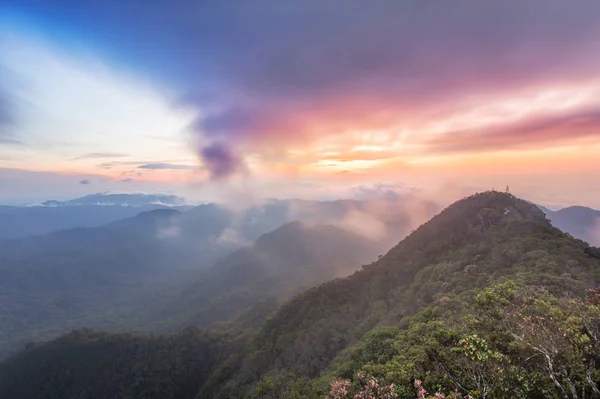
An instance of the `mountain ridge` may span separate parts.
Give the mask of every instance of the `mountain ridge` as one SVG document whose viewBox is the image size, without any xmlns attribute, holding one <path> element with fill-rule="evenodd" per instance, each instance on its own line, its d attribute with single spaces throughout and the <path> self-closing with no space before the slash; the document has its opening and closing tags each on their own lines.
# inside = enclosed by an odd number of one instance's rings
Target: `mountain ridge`
<svg viewBox="0 0 600 399">
<path fill-rule="evenodd" d="M 500 282 L 507 276 L 517 275 L 529 284 L 541 284 L 556 290 L 563 286 L 580 292 L 600 280 L 600 259 L 594 259 L 584 251 L 590 246 L 583 241 L 574 239 L 552 226 L 542 211 L 533 204 L 504 193 L 486 192 L 457 201 L 413 232 L 379 260 L 346 278 L 330 281 L 301 294 L 284 304 L 267 322 L 244 357 L 231 361 L 224 366 L 225 374 L 215 373 L 200 393 L 198 398 L 209 398 L 221 395 L 243 395 L 264 376 L 277 370 L 288 370 L 314 379 L 330 367 L 335 357 L 375 326 L 393 324 L 430 303 L 445 292 L 456 291 L 457 295 L 468 296 L 474 289 Z M 307 348 L 306 341 L 319 344 Z M 457 281 L 471 281 L 465 286 Z M 228 381 L 227 388 L 223 390 L 224 381 Z M 559 261 L 569 266 L 559 266 Z"/>
<path fill-rule="evenodd" d="M 376 257 L 381 248 L 375 244 L 353 233 L 337 227 L 324 225 L 316 225 L 300 222 L 290 222 L 258 238 L 253 244 L 239 249 L 218 262 L 203 274 L 199 281 L 186 290 L 178 301 L 171 304 L 172 309 L 160 311 L 165 315 L 183 313 L 185 309 L 194 309 L 186 319 L 188 323 L 205 326 L 219 322 L 225 322 L 251 307 L 271 298 L 286 299 L 297 293 L 314 285 L 335 277 L 349 274 Z"/>
<path fill-rule="evenodd" d="M 333 279 L 294 296 L 278 308 L 270 295 L 236 319 L 248 323 L 248 318 L 269 316 L 264 324 L 253 325 L 242 335 L 240 349 L 224 357 L 199 383 L 197 398 L 268 397 L 273 396 L 256 396 L 255 392 L 268 392 L 280 376 L 287 389 L 294 390 L 297 383 L 308 390 L 310 384 L 320 389 L 321 394 L 280 394 L 276 397 L 322 397 L 327 391 L 321 383 L 334 378 L 351 378 L 364 367 L 374 372 L 388 360 L 385 350 L 409 356 L 423 344 L 418 337 L 428 338 L 428 329 L 438 329 L 440 343 L 456 345 L 461 336 L 452 329 L 445 331 L 443 319 L 439 319 L 439 306 L 469 308 L 476 305 L 482 294 L 495 296 L 499 287 L 509 287 L 512 279 L 531 289 L 545 290 L 556 298 L 581 298 L 587 290 L 600 282 L 600 250 L 557 229 L 537 206 L 506 193 L 485 192 L 458 201 L 419 227 L 380 258 L 347 277 Z M 412 379 L 420 376 L 409 368 L 408 375 L 396 376 L 406 397 L 413 395 Z M 39 351 L 23 351 L 11 360 L 35 365 Z M 48 399 L 81 396 L 82 390 L 58 391 Z M 29 380 L 51 383 L 33 369 L 25 368 L 23 373 L 32 373 Z M 294 223 L 282 229 L 304 229 L 306 224 Z M 61 350 L 71 351 L 75 344 L 67 340 Z M 447 384 L 444 380 L 427 380 L 427 384 Z M 113 360 L 123 359 L 121 352 L 115 352 Z M 229 323 L 226 328 L 245 328 Z M 418 334 L 415 339 L 405 336 L 410 333 Z M 407 340 L 387 343 L 391 338 Z M 242 252 L 241 261 L 251 256 Z M 0 382 L 3 374 L 3 362 L 0 366 Z M 271 245 L 280 246 L 279 241 L 273 240 Z M 270 242 L 266 236 L 260 245 Z M 59 374 L 54 377 L 60 380 L 65 376 Z M 60 351 L 52 354 L 60 359 Z M 143 379 L 151 374 L 141 373 Z"/>
</svg>

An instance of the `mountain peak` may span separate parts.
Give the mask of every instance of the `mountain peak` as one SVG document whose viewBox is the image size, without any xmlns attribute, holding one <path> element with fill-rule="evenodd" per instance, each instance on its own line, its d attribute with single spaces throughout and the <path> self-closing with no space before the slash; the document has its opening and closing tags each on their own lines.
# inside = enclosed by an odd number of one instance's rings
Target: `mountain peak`
<svg viewBox="0 0 600 399">
<path fill-rule="evenodd" d="M 544 212 L 531 202 L 518 198 L 511 194 L 494 191 L 487 191 L 469 196 L 457 201 L 414 231 L 386 254 L 383 259 L 397 259 L 415 251 L 427 251 L 430 256 L 434 257 L 443 254 L 445 250 L 494 241 L 494 237 L 500 233 L 515 236 L 525 236 L 537 231 L 552 227 Z"/>
<path fill-rule="evenodd" d="M 487 192 L 478 193 L 462 199 L 454 203 L 422 226 L 435 225 L 436 228 L 445 227 L 453 230 L 460 227 L 461 225 L 473 227 L 480 226 L 484 228 L 503 225 L 515 220 L 526 220 L 545 224 L 549 223 L 544 212 L 539 207 L 532 203 L 518 198 L 511 194 L 494 191 L 485 191 Z"/>
<path fill-rule="evenodd" d="M 458 201 L 448 207 L 443 213 L 458 212 L 462 217 L 475 218 L 485 224 L 489 223 L 496 224 L 516 219 L 529 220 L 543 223 L 547 223 L 547 218 L 542 210 L 534 204 L 528 201 L 518 198 L 511 194 L 494 191 L 485 191 L 487 192 L 478 193 Z"/>
</svg>

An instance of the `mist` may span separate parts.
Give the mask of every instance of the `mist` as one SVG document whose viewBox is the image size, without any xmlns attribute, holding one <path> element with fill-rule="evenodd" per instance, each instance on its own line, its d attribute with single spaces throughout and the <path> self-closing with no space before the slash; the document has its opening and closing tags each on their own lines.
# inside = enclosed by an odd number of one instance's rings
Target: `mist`
<svg viewBox="0 0 600 399">
<path fill-rule="evenodd" d="M 589 230 L 590 244 L 600 247 L 600 217 L 597 217 L 593 225 Z"/>
</svg>

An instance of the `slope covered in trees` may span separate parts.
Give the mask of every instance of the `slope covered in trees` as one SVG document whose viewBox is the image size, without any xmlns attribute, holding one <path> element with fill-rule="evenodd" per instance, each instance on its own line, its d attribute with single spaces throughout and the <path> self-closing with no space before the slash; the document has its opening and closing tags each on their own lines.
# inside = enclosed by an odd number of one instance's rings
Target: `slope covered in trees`
<svg viewBox="0 0 600 399">
<path fill-rule="evenodd" d="M 263 325 L 248 323 L 255 317 L 261 319 L 277 306 L 268 300 L 256 304 L 237 320 L 260 330 L 236 336 L 239 350 L 225 352 L 210 364 L 211 372 L 198 371 L 199 379 L 181 386 L 199 385 L 197 395 L 186 389 L 179 397 L 214 398 L 425 398 L 430 395 L 439 398 L 586 398 L 599 396 L 600 365 L 600 298 L 596 287 L 600 280 L 600 251 L 552 226 L 538 207 L 508 194 L 488 192 L 458 201 L 415 231 L 384 256 L 351 276 L 330 281 L 300 294 L 283 304 Z M 66 353 L 91 350 L 96 344 L 80 344 L 67 337 L 25 350 L 0 366 L 1 393 L 23 392 L 22 399 L 35 398 L 35 389 L 45 389 L 57 396 L 61 391 L 82 398 L 104 397 L 105 392 L 119 392 L 125 381 L 138 381 L 150 391 L 126 391 L 130 398 L 155 397 L 154 367 L 159 361 L 153 356 L 131 357 L 126 350 L 116 350 L 102 360 L 90 357 L 81 381 L 88 381 L 91 368 L 101 371 L 97 378 L 108 386 L 85 389 L 78 385 L 65 384 L 76 360 L 66 356 L 64 367 L 47 377 L 48 368 L 34 366 L 45 361 L 60 364 Z M 101 364 L 124 364 L 123 368 L 141 370 L 134 380 L 131 374 L 110 384 L 111 371 Z M 258 271 L 271 270 L 257 262 L 250 276 L 234 272 L 224 281 L 251 280 Z M 284 233 L 281 240 L 272 240 L 271 249 L 284 248 L 288 239 Z M 187 372 L 182 362 L 176 364 L 177 375 Z M 26 381 L 33 381 L 29 391 L 18 391 Z M 241 251 L 243 259 L 255 259 L 256 254 Z M 58 341 L 64 344 L 50 354 L 41 349 L 56 347 Z M 228 270 L 237 270 L 236 262 L 231 262 Z M 181 384 L 175 379 L 169 387 Z M 107 335 L 107 341 L 119 338 Z M 218 345 L 210 347 L 221 353 Z M 285 278 L 299 277 L 292 273 Z M 175 388 L 160 392 L 175 392 Z"/>
<path fill-rule="evenodd" d="M 0 241 L 0 357 L 29 342 L 50 338 L 72 329 L 88 327 L 119 331 L 131 329 L 172 332 L 190 325 L 204 325 L 228 321 L 257 305 L 262 310 L 262 318 L 253 317 L 249 323 L 257 327 L 267 314 L 264 309 L 274 310 L 278 303 L 303 290 L 329 279 L 349 274 L 384 251 L 384 247 L 348 231 L 331 226 L 312 226 L 297 222 L 288 224 L 259 238 L 255 244 L 241 249 L 214 265 L 217 260 L 238 248 L 241 244 L 220 238 L 231 223 L 231 214 L 217 206 L 204 205 L 184 213 L 169 208 L 147 212 L 100 227 L 65 230 L 42 236 Z"/>
<path fill-rule="evenodd" d="M 553 295 L 581 295 L 600 280 L 600 259 L 596 250 L 553 227 L 535 205 L 503 193 L 487 192 L 457 202 L 422 226 L 378 261 L 349 277 L 326 283 L 301 294 L 284 305 L 267 323 L 244 355 L 230 358 L 225 365 L 218 369 L 201 392 L 200 397 L 216 397 L 220 395 L 238 397 L 251 392 L 263 377 L 289 371 L 311 378 L 327 375 L 342 355 L 375 327 L 395 325 L 444 297 L 454 298 L 470 303 L 483 288 L 514 278 L 522 284 L 544 287 Z"/>
<path fill-rule="evenodd" d="M 139 306 L 133 315 L 141 329 L 166 330 L 190 324 L 205 325 L 221 321 L 221 327 L 229 327 L 222 322 L 228 321 L 249 328 L 245 334 L 206 332 L 186 329 L 184 333 L 166 336 L 97 333 L 93 331 L 78 331 L 46 344 L 34 345 L 6 362 L 0 369 L 0 395 L 15 395 L 34 398 L 46 389 L 50 392 L 48 398 L 111 397 L 178 398 L 193 397 L 200 388 L 204 379 L 217 366 L 216 359 L 225 360 L 232 345 L 222 342 L 223 337 L 233 342 L 239 351 L 241 343 L 247 342 L 251 329 L 260 327 L 268 315 L 286 298 L 317 283 L 349 274 L 380 252 L 378 245 L 352 233 L 332 226 L 318 226 L 292 222 L 261 237 L 252 245 L 242 248 L 218 263 L 196 283 L 182 293 L 181 297 L 163 306 Z M 32 387 L 22 386 L 25 376 L 35 370 L 44 372 L 34 377 Z M 118 222 L 121 226 L 140 221 Z M 163 301 L 155 300 L 150 304 L 157 305 Z M 128 388 L 128 381 L 136 382 Z"/>
<path fill-rule="evenodd" d="M 495 398 L 594 398 L 600 396 L 600 292 L 598 288 L 587 291 L 581 297 L 561 298 L 540 287 L 509 281 L 482 290 L 468 301 L 446 296 L 395 326 L 376 328 L 364 336 L 360 342 L 338 358 L 328 378 L 348 387 L 349 393 L 364 390 L 364 380 L 373 381 L 384 387 L 393 386 L 398 397 L 416 397 L 418 391 L 415 380 L 423 391 L 449 393 L 454 397 Z M 313 393 L 317 393 L 319 384 L 312 384 Z"/>
<path fill-rule="evenodd" d="M 161 307 L 157 308 L 155 313 L 148 316 L 150 326 L 155 319 L 157 327 L 165 323 L 172 325 L 195 325 L 208 326 L 217 322 L 228 321 L 255 306 L 270 307 L 272 311 L 277 303 L 313 286 L 338 277 L 345 277 L 375 258 L 386 249 L 382 246 L 346 230 L 331 226 L 310 225 L 299 222 L 292 222 L 262 236 L 253 245 L 244 247 L 220 261 L 178 297 Z M 261 321 L 254 317 L 253 324 Z"/>
<path fill-rule="evenodd" d="M 240 349 L 243 339 L 232 332 L 215 333 L 189 328 L 177 334 L 164 336 L 141 334 L 111 334 L 85 330 L 75 331 L 51 342 L 31 346 L 18 356 L 11 358 L 0 364 L 0 398 L 36 398 L 59 399 L 94 398 L 142 398 L 169 399 L 193 397 L 214 367 L 228 355 Z"/>
<path fill-rule="evenodd" d="M 116 330 L 132 327 L 131 313 L 160 291 L 166 292 L 180 286 L 192 276 L 196 277 L 201 270 L 209 267 L 220 258 L 237 248 L 235 244 L 217 241 L 227 221 L 224 217 L 212 210 L 205 215 L 201 214 L 203 207 L 185 213 L 172 209 L 163 209 L 147 212 L 100 227 L 63 230 L 45 235 L 0 241 L 0 357 L 30 341 L 44 339 L 75 328 L 92 327 Z"/>
</svg>

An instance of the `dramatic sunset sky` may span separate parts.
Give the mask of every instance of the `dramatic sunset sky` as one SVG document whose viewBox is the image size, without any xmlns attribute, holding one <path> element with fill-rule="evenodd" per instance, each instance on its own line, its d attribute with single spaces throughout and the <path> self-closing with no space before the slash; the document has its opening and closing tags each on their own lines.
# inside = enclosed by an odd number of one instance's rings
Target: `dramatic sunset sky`
<svg viewBox="0 0 600 399">
<path fill-rule="evenodd" d="M 203 201 L 235 196 L 333 198 L 384 187 L 461 192 L 509 186 L 515 194 L 551 207 L 575 204 L 600 207 L 600 0 L 481 1 L 378 0 L 126 1 L 21 1 L 0 0 L 0 203 L 78 196 L 98 192 L 174 192 Z"/>
</svg>

